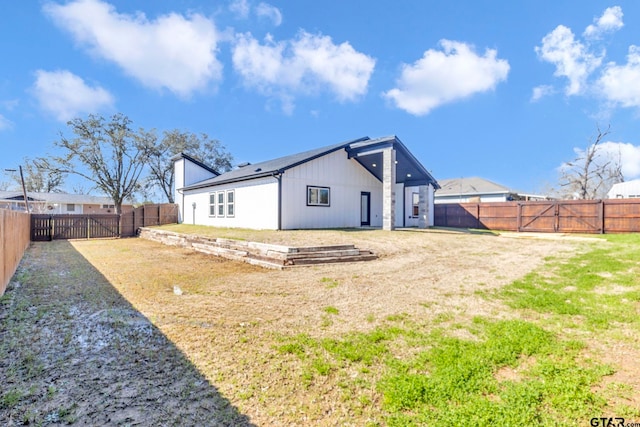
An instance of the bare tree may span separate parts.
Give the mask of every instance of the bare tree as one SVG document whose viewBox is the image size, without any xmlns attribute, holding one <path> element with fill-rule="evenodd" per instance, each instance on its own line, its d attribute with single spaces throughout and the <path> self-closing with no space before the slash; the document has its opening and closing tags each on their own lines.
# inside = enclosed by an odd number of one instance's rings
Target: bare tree
<svg viewBox="0 0 640 427">
<path fill-rule="evenodd" d="M 577 157 L 561 166 L 559 184 L 562 189 L 561 193 L 566 198 L 590 199 L 603 198 L 608 190 L 614 183 L 624 181 L 620 155 L 615 159 L 608 153 L 603 152 L 602 147 L 603 140 L 610 132 L 610 125 L 603 132 L 598 125 L 597 134 L 585 150 L 575 149 Z"/>
<path fill-rule="evenodd" d="M 90 115 L 85 119 L 76 118 L 67 123 L 75 137 L 70 140 L 61 133 L 60 140 L 54 144 L 64 150 L 65 156 L 53 158 L 48 167 L 58 172 L 78 175 L 94 183 L 96 188 L 101 190 L 113 199 L 116 213 L 121 213 L 123 201 L 137 190 L 140 176 L 148 159 L 149 153 L 156 141 L 155 135 L 141 129 L 136 132 L 131 129 L 132 120 L 120 113 L 112 116 L 110 121 L 106 121 L 102 116 Z"/>
<path fill-rule="evenodd" d="M 23 170 L 24 174 L 24 183 L 26 191 L 50 193 L 51 192 L 60 192 L 65 180 L 65 174 L 55 169 L 50 167 L 48 159 L 40 158 L 33 160 L 25 157 Z M 14 174 L 13 178 L 18 185 L 22 185 L 22 181 L 19 174 Z"/>
<path fill-rule="evenodd" d="M 164 132 L 162 140 L 152 148 L 148 163 L 150 173 L 145 184 L 147 192 L 153 188 L 160 190 L 169 203 L 174 203 L 173 187 L 174 183 L 174 170 L 172 157 L 181 153 L 185 153 L 209 166 L 220 173 L 231 169 L 232 156 L 218 140 L 212 139 L 204 133 L 199 135 L 192 133 L 174 130 Z"/>
</svg>

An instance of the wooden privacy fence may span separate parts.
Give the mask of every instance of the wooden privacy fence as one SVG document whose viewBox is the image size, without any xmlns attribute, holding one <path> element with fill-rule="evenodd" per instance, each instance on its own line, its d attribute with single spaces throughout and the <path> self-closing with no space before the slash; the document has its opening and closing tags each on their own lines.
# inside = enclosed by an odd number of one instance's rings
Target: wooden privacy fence
<svg viewBox="0 0 640 427">
<path fill-rule="evenodd" d="M 160 225 L 178 223 L 178 205 L 174 204 L 155 204 L 153 205 L 145 205 L 135 208 L 131 211 L 122 215 L 121 232 L 121 237 L 129 237 L 137 235 L 138 230 L 140 227 Z"/>
<path fill-rule="evenodd" d="M 640 199 L 610 199 L 606 200 L 578 200 L 511 202 L 435 204 L 434 221 L 435 226 L 528 232 L 592 233 L 613 233 L 640 232 Z"/>
<path fill-rule="evenodd" d="M 119 215 L 47 215 L 33 214 L 31 218 L 31 241 L 46 241 L 62 239 L 77 239 L 115 237 L 119 237 Z"/>
<path fill-rule="evenodd" d="M 157 205 L 144 205 L 121 215 L 106 215 L 102 214 L 88 215 L 31 215 L 31 241 L 48 241 L 56 239 L 76 239 L 99 238 L 130 237 L 137 235 L 138 229 L 143 226 L 160 225 L 178 222 L 178 212 L 177 205 L 171 204 L 159 204 Z"/>
<path fill-rule="evenodd" d="M 15 272 L 20 261 L 29 243 L 29 214 L 25 212 L 20 212 L 3 209 L 0 210 L 0 296 L 4 294 L 8 283 Z"/>
</svg>

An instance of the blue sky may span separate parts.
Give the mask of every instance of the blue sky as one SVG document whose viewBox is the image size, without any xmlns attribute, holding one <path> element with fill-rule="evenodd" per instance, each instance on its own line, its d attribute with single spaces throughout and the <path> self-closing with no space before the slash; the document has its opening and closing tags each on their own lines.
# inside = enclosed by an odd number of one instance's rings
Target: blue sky
<svg viewBox="0 0 640 427">
<path fill-rule="evenodd" d="M 238 162 L 256 162 L 364 136 L 397 135 L 437 179 L 480 176 L 522 191 L 541 191 L 557 182 L 557 168 L 575 156 L 575 148 L 586 148 L 599 127 L 611 126 L 604 152 L 621 154 L 625 179 L 640 178 L 640 1 L 492 1 L 462 0 L 446 2 L 425 0 L 381 1 L 236 0 L 228 1 L 77 0 L 4 2 L 0 22 L 0 168 L 15 168 L 25 158 L 54 153 L 53 144 L 61 131 L 68 135 L 66 120 L 96 112 L 107 116 L 122 111 L 140 128 L 163 130 L 177 129 L 206 134 L 222 142 Z M 9 175 L 0 172 L 0 181 L 9 181 Z"/>
</svg>

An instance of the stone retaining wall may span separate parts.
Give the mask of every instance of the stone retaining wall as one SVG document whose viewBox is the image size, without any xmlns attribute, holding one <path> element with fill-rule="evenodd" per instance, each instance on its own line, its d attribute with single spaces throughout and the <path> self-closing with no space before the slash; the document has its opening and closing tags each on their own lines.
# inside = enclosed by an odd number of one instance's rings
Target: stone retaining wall
<svg viewBox="0 0 640 427">
<path fill-rule="evenodd" d="M 303 247 L 293 247 L 263 243 L 192 235 L 148 228 L 140 228 L 140 237 L 145 239 L 159 242 L 164 244 L 189 248 L 201 252 L 234 260 L 241 261 L 267 268 L 283 269 L 288 267 L 326 263 L 366 261 L 376 259 L 376 255 L 369 251 L 356 248 L 352 245 L 342 245 Z"/>
</svg>

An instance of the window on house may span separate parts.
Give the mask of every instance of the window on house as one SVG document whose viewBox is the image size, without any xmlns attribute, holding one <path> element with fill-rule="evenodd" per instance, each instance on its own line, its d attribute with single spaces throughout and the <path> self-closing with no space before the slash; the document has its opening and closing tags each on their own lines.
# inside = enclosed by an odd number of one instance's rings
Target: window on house
<svg viewBox="0 0 640 427">
<path fill-rule="evenodd" d="M 224 213 L 225 207 L 225 192 L 221 191 L 217 193 L 217 216 L 222 217 L 224 217 L 225 211 Z"/>
<path fill-rule="evenodd" d="M 115 207 L 115 205 L 113 204 L 102 204 L 102 209 L 114 209 Z"/>
<path fill-rule="evenodd" d="M 412 193 L 412 216 L 415 217 L 419 217 L 419 193 Z"/>
<path fill-rule="evenodd" d="M 210 193 L 209 196 L 209 216 L 215 216 L 216 214 L 216 194 L 214 193 Z"/>
<path fill-rule="evenodd" d="M 235 212 L 235 199 L 234 190 L 230 190 L 226 192 L 227 200 L 227 216 L 229 217 L 233 217 Z"/>
<path fill-rule="evenodd" d="M 330 188 L 326 187 L 307 186 L 307 206 L 330 206 Z"/>
<path fill-rule="evenodd" d="M 67 204 L 67 212 L 75 212 L 75 204 Z"/>
</svg>

